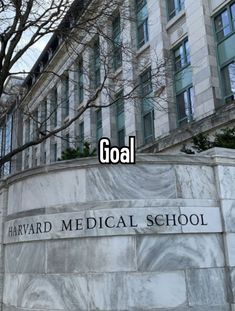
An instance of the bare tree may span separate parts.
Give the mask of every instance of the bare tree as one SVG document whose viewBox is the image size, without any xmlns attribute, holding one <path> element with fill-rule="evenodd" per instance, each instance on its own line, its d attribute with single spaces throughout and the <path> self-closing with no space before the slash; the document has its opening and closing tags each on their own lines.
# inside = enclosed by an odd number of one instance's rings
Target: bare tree
<svg viewBox="0 0 235 311">
<path fill-rule="evenodd" d="M 86 110 L 96 108 L 106 108 L 116 104 L 120 98 L 116 96 L 117 85 L 128 85 L 127 91 L 121 95 L 124 100 L 130 100 L 141 110 L 141 103 L 145 100 L 145 105 L 149 105 L 158 109 L 168 110 L 169 106 L 169 99 L 166 95 L 166 84 L 169 83 L 168 71 L 172 69 L 168 56 L 164 55 L 160 57 L 155 55 L 151 71 L 147 77 L 146 83 L 150 82 L 148 87 L 152 88 L 145 93 L 141 88 L 142 84 L 137 74 L 135 78 L 126 75 L 114 73 L 113 59 L 116 52 L 117 61 L 124 61 L 139 72 L 143 71 L 150 55 L 143 64 L 139 64 L 135 57 L 135 48 L 125 40 L 125 21 L 135 23 L 136 17 L 126 5 L 127 1 L 123 0 L 99 1 L 76 1 L 71 5 L 68 0 L 52 0 L 43 5 L 34 0 L 27 1 L 10 1 L 6 4 L 1 3 L 0 20 L 4 21 L 4 26 L 1 30 L 1 38 L 0 65 L 2 73 L 0 79 L 0 95 L 4 93 L 4 84 L 13 66 L 24 54 L 35 43 L 48 33 L 53 33 L 52 40 L 59 39 L 59 49 L 70 55 L 74 59 L 89 49 L 94 49 L 94 44 L 99 43 L 99 70 L 100 80 L 96 83 L 90 69 L 91 65 L 91 59 L 83 60 L 84 75 L 88 78 L 89 83 L 83 85 L 87 98 L 79 108 L 66 121 L 55 128 L 45 125 L 51 123 L 57 109 L 63 107 L 67 99 L 63 99 L 47 113 L 43 119 L 37 117 L 29 94 L 23 95 L 23 101 L 17 105 L 16 109 L 20 110 L 23 115 L 36 124 L 34 129 L 35 133 L 31 133 L 28 140 L 16 147 L 0 158 L 0 166 L 9 161 L 15 155 L 32 146 L 38 145 L 50 137 L 60 135 L 67 128 L 82 116 Z M 69 83 L 74 85 L 73 91 L 70 91 L 69 97 L 80 87 L 79 81 L 70 77 L 72 69 L 64 71 L 57 70 L 52 66 L 48 65 L 41 69 L 38 65 L 29 72 L 27 79 L 33 85 L 35 76 L 39 79 L 46 79 L 50 81 L 63 81 L 65 74 L 69 77 Z M 103 25 L 109 22 L 111 17 L 121 8 L 122 12 L 122 27 L 119 38 L 114 38 L 112 32 L 105 30 Z M 31 35 L 26 44 L 21 46 L 22 38 L 30 31 Z M 100 94 L 105 94 L 107 101 L 100 103 Z M 123 56 L 118 60 L 119 53 Z M 2 109 L 2 115 L 7 113 Z M 8 12 L 14 12 L 14 16 Z"/>
</svg>

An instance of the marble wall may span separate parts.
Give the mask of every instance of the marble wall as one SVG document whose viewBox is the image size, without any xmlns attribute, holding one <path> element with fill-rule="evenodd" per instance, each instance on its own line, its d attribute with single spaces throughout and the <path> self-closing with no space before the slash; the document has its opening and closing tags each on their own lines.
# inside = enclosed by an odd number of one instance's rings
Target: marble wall
<svg viewBox="0 0 235 311">
<path fill-rule="evenodd" d="M 1 183 L 0 202 L 4 225 L 1 251 L 2 291 L 2 310 L 9 311 L 73 310 L 80 311 L 127 311 L 131 310 L 172 311 L 230 311 L 235 309 L 235 152 L 222 149 L 214 149 L 200 156 L 138 155 L 136 165 L 100 165 L 96 159 L 90 159 L 64 162 L 27 171 L 9 178 Z M 110 216 L 119 218 L 133 215 L 133 223 L 125 227 L 121 221 L 119 227 L 101 228 L 81 229 L 81 218 L 86 225 L 87 216 L 97 218 Z M 173 220 L 167 226 L 165 215 L 183 215 L 193 215 L 205 215 L 204 224 L 175 224 Z M 24 233 L 24 225 L 41 223 L 49 220 L 54 227 L 47 233 L 33 231 Z M 70 230 L 69 226 L 62 232 L 56 227 L 62 220 L 77 219 L 77 230 Z M 155 226 L 147 226 L 152 222 L 146 222 L 147 215 L 160 215 Z M 17 234 L 9 235 L 9 226 L 18 228 Z"/>
</svg>

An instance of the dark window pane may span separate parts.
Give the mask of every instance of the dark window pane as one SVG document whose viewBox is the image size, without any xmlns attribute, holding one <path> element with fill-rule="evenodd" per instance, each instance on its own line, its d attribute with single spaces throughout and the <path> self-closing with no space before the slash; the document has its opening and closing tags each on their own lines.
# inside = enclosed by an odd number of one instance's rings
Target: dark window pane
<svg viewBox="0 0 235 311">
<path fill-rule="evenodd" d="M 144 137 L 145 143 L 151 142 L 153 139 L 154 135 L 153 131 L 154 127 L 153 121 L 154 123 L 153 116 L 153 111 L 150 111 L 150 112 L 145 115 L 144 115 L 143 119 L 144 133 Z"/>
<path fill-rule="evenodd" d="M 231 32 L 231 29 L 229 23 L 229 17 L 228 12 L 227 10 L 223 12 L 215 18 L 215 27 L 217 35 L 218 40 L 220 40 L 224 38 L 226 36 Z"/>
<path fill-rule="evenodd" d="M 141 87 L 142 95 L 143 97 L 151 93 L 152 92 L 152 88 L 151 73 L 151 69 L 148 69 L 148 70 L 144 72 L 141 76 Z"/>
<path fill-rule="evenodd" d="M 175 48 L 174 54 L 175 70 L 177 71 L 190 64 L 190 52 L 188 40 L 185 40 L 176 50 Z"/>
<path fill-rule="evenodd" d="M 96 111 L 96 132 L 97 140 L 99 140 L 102 136 L 102 113 L 101 109 L 100 109 Z"/>
<path fill-rule="evenodd" d="M 147 5 L 146 1 L 141 0 L 136 2 L 136 6 L 137 26 L 137 40 L 138 48 L 139 48 L 143 45 L 149 40 L 148 29 L 148 14 Z"/>
<path fill-rule="evenodd" d="M 231 12 L 233 23 L 234 29 L 235 27 L 235 2 L 231 7 Z"/>
<path fill-rule="evenodd" d="M 234 62 L 230 64 L 229 65 L 222 69 L 222 80 L 223 80 L 225 96 L 229 96 L 230 95 L 235 94 L 235 62 Z"/>
<path fill-rule="evenodd" d="M 118 146 L 121 147 L 125 146 L 125 131 L 126 130 L 122 129 L 118 131 Z"/>
<path fill-rule="evenodd" d="M 181 124 L 186 123 L 192 121 L 194 113 L 194 91 L 192 87 L 176 96 L 177 103 L 178 117 L 178 122 Z"/>
</svg>

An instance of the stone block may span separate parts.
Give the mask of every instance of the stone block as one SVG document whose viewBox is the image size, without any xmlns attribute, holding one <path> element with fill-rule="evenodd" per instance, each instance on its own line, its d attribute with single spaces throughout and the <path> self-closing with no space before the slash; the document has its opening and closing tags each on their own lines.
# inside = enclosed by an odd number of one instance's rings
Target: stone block
<svg viewBox="0 0 235 311">
<path fill-rule="evenodd" d="M 5 278 L 4 297 L 3 301 L 5 305 L 9 305 L 26 309 L 35 309 L 46 310 L 50 309 L 63 310 L 87 310 L 88 306 L 87 295 L 88 297 L 87 288 L 87 282 L 85 276 L 66 275 L 32 275 L 34 274 L 26 275 L 6 274 Z"/>
<path fill-rule="evenodd" d="M 30 243 L 24 243 L 8 245 L 5 248 L 5 272 L 8 273 L 46 273 L 45 269 L 46 259 L 45 261 L 46 251 L 45 242 L 38 242 Z"/>
<path fill-rule="evenodd" d="M 73 273 L 96 272 L 135 271 L 136 271 L 135 241 L 135 237 L 127 236 L 121 236 L 117 237 L 108 237 L 92 238 L 74 239 L 54 241 L 47 241 L 47 269 L 48 273 Z"/>
<path fill-rule="evenodd" d="M 173 166 L 168 165 L 156 166 L 153 165 L 149 166 L 143 164 L 136 166 L 137 165 L 132 166 L 127 170 L 125 166 L 119 166 L 118 169 L 114 166 L 110 166 L 88 169 L 87 172 L 87 180 L 86 184 L 87 194 L 87 201 L 127 199 L 158 198 L 160 199 L 165 198 L 176 198 L 175 181 L 175 176 Z"/>
<path fill-rule="evenodd" d="M 178 198 L 182 198 L 189 199 L 189 198 L 196 199 L 217 199 L 216 185 L 215 187 L 214 174 L 212 167 L 189 166 L 185 165 L 181 166 L 176 165 L 175 168 L 176 174 L 177 196 Z"/>
<path fill-rule="evenodd" d="M 188 292 L 188 298 L 190 306 L 223 306 L 227 304 L 226 282 L 225 279 L 225 270 L 221 268 L 214 268 L 209 269 L 198 269 L 190 270 L 186 271 L 186 276 Z"/>
<path fill-rule="evenodd" d="M 150 236 L 137 237 L 137 265 L 139 271 L 168 271 L 193 268 L 224 267 L 224 258 L 222 241 L 222 237 L 218 235 L 207 234 L 193 235 L 185 235 Z"/>
</svg>

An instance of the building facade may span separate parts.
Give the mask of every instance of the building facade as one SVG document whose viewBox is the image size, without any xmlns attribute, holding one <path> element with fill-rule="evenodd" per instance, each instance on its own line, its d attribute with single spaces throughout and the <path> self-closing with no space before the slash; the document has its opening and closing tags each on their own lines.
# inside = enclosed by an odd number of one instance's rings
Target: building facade
<svg viewBox="0 0 235 311">
<path fill-rule="evenodd" d="M 94 31 L 85 32 L 75 27 L 68 39 L 63 41 L 62 37 L 54 35 L 37 61 L 24 83 L 26 93 L 21 103 L 25 108 L 23 127 L 22 144 L 55 130 L 76 118 L 70 126 L 36 146 L 29 148 L 23 152 L 22 170 L 43 164 L 55 162 L 66 148 L 83 147 L 83 142 L 88 141 L 95 148 L 100 137 L 109 137 L 114 145 L 127 145 L 129 136 L 137 136 L 137 151 L 164 152 L 179 152 L 183 144 L 190 143 L 192 136 L 202 132 L 211 134 L 221 128 L 234 126 L 235 60 L 235 1 L 210 0 L 202 1 L 182 0 L 156 1 L 152 0 L 140 1 L 125 0 L 116 2 L 103 19 L 97 18 L 93 23 Z M 78 119 L 76 116 L 92 97 L 92 108 L 86 110 Z M 70 18 L 71 25 L 75 19 Z M 97 98 L 93 97 L 97 90 Z M 99 28 L 102 23 L 102 32 Z"/>
</svg>

